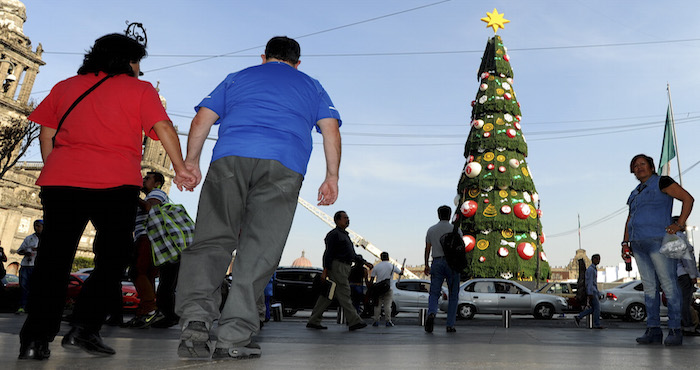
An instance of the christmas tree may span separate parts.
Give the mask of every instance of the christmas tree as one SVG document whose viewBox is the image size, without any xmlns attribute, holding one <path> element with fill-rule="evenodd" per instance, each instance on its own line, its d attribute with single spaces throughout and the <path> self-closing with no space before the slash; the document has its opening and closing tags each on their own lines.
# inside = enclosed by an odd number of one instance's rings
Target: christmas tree
<svg viewBox="0 0 700 370">
<path fill-rule="evenodd" d="M 464 235 L 469 264 L 464 273 L 471 277 L 498 277 L 530 280 L 549 276 L 550 268 L 540 244 L 544 241 L 540 220 L 539 199 L 526 158 L 528 148 L 521 130 L 521 111 L 513 86 L 513 74 L 507 50 L 499 36 L 495 35 L 487 43 L 478 74 L 480 83 L 476 98 L 472 103 L 472 127 L 465 146 L 466 163 L 457 188 L 457 199 L 460 227 Z M 495 10 L 483 19 L 496 31 L 509 21 Z"/>
</svg>

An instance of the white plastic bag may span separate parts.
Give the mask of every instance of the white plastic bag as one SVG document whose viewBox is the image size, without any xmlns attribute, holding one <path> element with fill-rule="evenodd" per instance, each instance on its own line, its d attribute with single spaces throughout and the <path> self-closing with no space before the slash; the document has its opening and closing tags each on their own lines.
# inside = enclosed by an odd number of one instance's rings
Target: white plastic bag
<svg viewBox="0 0 700 370">
<path fill-rule="evenodd" d="M 688 245 L 685 239 L 680 233 L 674 234 L 670 234 L 666 233 L 662 241 L 662 245 L 659 252 L 669 258 L 678 259 L 683 257 L 688 249 Z"/>
</svg>

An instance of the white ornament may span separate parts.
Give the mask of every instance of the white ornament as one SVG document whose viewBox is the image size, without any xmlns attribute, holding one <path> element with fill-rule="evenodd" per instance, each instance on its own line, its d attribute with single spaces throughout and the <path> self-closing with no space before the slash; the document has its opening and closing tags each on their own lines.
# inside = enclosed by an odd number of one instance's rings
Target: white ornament
<svg viewBox="0 0 700 370">
<path fill-rule="evenodd" d="M 533 202 L 537 203 L 539 201 L 539 197 L 538 193 L 534 193 L 533 192 L 532 197 Z"/>
<path fill-rule="evenodd" d="M 487 90 L 488 86 L 486 83 L 482 83 L 479 88 L 482 92 L 483 91 Z"/>
<path fill-rule="evenodd" d="M 482 169 L 482 167 L 479 163 L 475 162 L 471 162 L 466 166 L 465 171 L 466 176 L 470 178 L 474 178 L 474 177 L 478 176 Z"/>
<path fill-rule="evenodd" d="M 504 119 L 508 122 L 512 122 L 513 120 L 513 116 L 511 114 L 507 113 L 505 114 L 504 115 Z"/>
<path fill-rule="evenodd" d="M 523 196 L 526 202 L 530 203 L 531 201 L 531 197 L 529 193 L 527 192 L 523 192 Z"/>
<path fill-rule="evenodd" d="M 454 201 L 455 206 L 459 206 L 461 198 L 459 194 L 455 196 Z"/>
<path fill-rule="evenodd" d="M 511 88 L 510 84 L 506 83 L 508 82 L 503 82 L 505 83 L 502 83 L 502 87 L 506 90 L 510 90 Z"/>
<path fill-rule="evenodd" d="M 512 85 L 513 83 L 513 79 L 511 78 L 507 78 L 506 81 L 510 84 Z"/>
<path fill-rule="evenodd" d="M 530 231 L 530 236 L 533 240 L 537 240 L 537 236 L 536 232 L 532 231 L 531 233 Z"/>
<path fill-rule="evenodd" d="M 474 120 L 473 123 L 473 127 L 477 129 L 481 129 L 484 125 L 484 121 L 480 119 L 478 120 Z"/>
<path fill-rule="evenodd" d="M 488 99 L 486 95 L 482 95 L 478 100 L 478 101 L 480 104 L 484 104 Z"/>
<path fill-rule="evenodd" d="M 517 159 L 513 158 L 509 160 L 509 165 L 513 168 L 517 168 L 520 164 L 520 163 Z"/>
</svg>

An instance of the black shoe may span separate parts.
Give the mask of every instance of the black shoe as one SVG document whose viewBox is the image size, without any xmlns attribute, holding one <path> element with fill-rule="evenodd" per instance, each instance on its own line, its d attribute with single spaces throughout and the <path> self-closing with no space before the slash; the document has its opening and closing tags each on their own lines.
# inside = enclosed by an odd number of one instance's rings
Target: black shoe
<svg viewBox="0 0 700 370">
<path fill-rule="evenodd" d="M 349 327 L 349 331 L 353 331 L 364 328 L 368 325 L 367 324 L 363 322 L 359 322 L 359 323 L 353 325 Z"/>
<path fill-rule="evenodd" d="M 431 333 L 433 332 L 435 316 L 435 314 L 429 314 L 426 320 L 425 327 L 426 328 L 424 328 L 426 332 Z"/>
<path fill-rule="evenodd" d="M 327 327 L 322 325 L 318 324 L 307 323 L 306 327 L 308 328 L 315 329 L 323 330 L 328 329 Z"/>
<path fill-rule="evenodd" d="M 113 355 L 116 353 L 114 349 L 104 344 L 99 333 L 92 333 L 77 327 L 73 327 L 64 337 L 61 343 L 62 347 L 71 351 L 83 350 L 90 354 L 101 356 L 106 356 Z"/>
<path fill-rule="evenodd" d="M 165 319 L 158 321 L 157 322 L 152 324 L 151 327 L 156 328 L 169 328 L 178 324 L 179 324 L 179 317 L 174 317 L 170 318 L 166 317 Z"/>
<path fill-rule="evenodd" d="M 41 360 L 48 359 L 50 355 L 50 351 L 48 347 L 48 342 L 44 341 L 32 341 L 25 345 L 21 345 L 20 349 L 20 353 L 17 359 L 28 359 Z"/>
<path fill-rule="evenodd" d="M 456 332 L 456 328 L 454 327 L 447 327 L 446 330 L 447 333 L 454 333 Z"/>
<path fill-rule="evenodd" d="M 580 327 L 581 318 L 577 316 L 574 317 L 575 325 L 578 327 Z"/>
<path fill-rule="evenodd" d="M 123 319 L 122 317 L 110 316 L 110 318 L 109 319 L 105 321 L 105 325 L 112 326 L 121 326 L 124 324 Z"/>
</svg>

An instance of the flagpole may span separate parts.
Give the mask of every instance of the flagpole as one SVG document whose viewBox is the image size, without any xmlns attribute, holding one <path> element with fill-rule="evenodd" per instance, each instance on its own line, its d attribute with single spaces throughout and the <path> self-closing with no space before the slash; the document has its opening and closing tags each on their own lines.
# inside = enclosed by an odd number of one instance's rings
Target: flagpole
<svg viewBox="0 0 700 370">
<path fill-rule="evenodd" d="M 578 235 L 579 249 L 583 249 L 581 247 L 581 229 L 580 218 L 580 214 L 577 214 L 578 218 Z"/>
<path fill-rule="evenodd" d="M 679 146 L 678 148 L 677 139 L 675 127 L 675 122 L 673 112 L 671 95 L 670 90 L 670 86 L 667 82 L 667 90 L 668 94 L 669 104 L 671 119 L 671 124 L 673 141 L 675 149 L 679 175 L 679 183 L 681 187 L 683 187 L 681 166 L 680 161 Z"/>
</svg>

